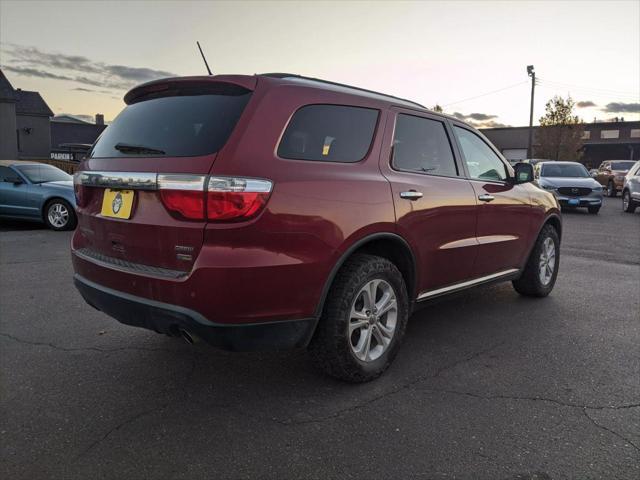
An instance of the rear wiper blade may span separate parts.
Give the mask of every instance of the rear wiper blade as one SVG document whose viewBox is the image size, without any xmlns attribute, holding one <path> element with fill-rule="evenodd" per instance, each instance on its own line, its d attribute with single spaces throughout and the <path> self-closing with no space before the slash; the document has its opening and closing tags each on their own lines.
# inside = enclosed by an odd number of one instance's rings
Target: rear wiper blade
<svg viewBox="0 0 640 480">
<path fill-rule="evenodd" d="M 138 145 L 123 143 L 118 143 L 113 147 L 117 150 L 121 152 L 133 153 L 148 154 L 153 154 L 164 155 L 165 151 L 158 149 L 142 145 Z"/>
</svg>

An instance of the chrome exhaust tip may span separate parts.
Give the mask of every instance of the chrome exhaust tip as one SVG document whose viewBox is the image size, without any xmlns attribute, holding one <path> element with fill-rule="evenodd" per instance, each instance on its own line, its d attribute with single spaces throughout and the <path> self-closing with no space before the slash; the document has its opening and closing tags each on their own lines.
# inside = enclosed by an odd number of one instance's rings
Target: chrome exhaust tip
<svg viewBox="0 0 640 480">
<path fill-rule="evenodd" d="M 192 345 L 198 342 L 198 337 L 183 329 L 180 329 L 180 334 L 182 337 L 188 344 Z"/>
</svg>

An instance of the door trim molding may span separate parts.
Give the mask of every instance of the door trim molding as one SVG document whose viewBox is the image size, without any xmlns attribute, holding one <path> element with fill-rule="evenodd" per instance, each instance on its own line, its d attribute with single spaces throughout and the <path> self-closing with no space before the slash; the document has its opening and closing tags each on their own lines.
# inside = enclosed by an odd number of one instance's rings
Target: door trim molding
<svg viewBox="0 0 640 480">
<path fill-rule="evenodd" d="M 420 293 L 416 300 L 421 301 L 438 296 L 469 288 L 481 284 L 504 278 L 513 276 L 520 272 L 516 267 L 489 275 L 466 281 L 458 283 L 445 287 Z"/>
</svg>

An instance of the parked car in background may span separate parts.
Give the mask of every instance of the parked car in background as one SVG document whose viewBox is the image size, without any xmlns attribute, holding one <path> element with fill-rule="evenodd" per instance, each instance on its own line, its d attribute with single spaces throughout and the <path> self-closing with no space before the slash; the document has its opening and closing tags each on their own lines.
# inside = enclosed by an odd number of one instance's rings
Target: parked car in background
<svg viewBox="0 0 640 480">
<path fill-rule="evenodd" d="M 0 160 L 0 217 L 42 222 L 54 230 L 70 230 L 75 228 L 77 220 L 75 209 L 75 201 L 72 176 L 61 170 L 51 165 L 33 162 Z"/>
<path fill-rule="evenodd" d="M 550 161 L 552 160 L 544 159 L 526 159 L 521 161 L 523 162 L 521 163 L 527 163 L 533 166 L 541 162 Z"/>
<path fill-rule="evenodd" d="M 640 206 L 640 161 L 637 161 L 629 171 L 625 177 L 622 191 L 623 209 L 625 212 L 632 213 Z"/>
<path fill-rule="evenodd" d="M 603 202 L 603 190 L 600 184 L 590 176 L 585 166 L 577 162 L 555 161 L 544 161 L 536 164 L 534 168 L 535 179 L 538 186 L 555 194 L 558 201 L 563 208 L 569 208 L 586 207 L 591 214 L 598 214 Z"/>
<path fill-rule="evenodd" d="M 602 186 L 606 187 L 608 197 L 615 197 L 618 192 L 622 191 L 625 176 L 633 165 L 634 165 L 635 161 L 625 160 L 608 160 L 603 162 L 598 169 L 598 172 L 595 178 Z"/>
<path fill-rule="evenodd" d="M 71 244 L 75 284 L 88 303 L 123 323 L 187 339 L 202 338 L 210 344 L 230 350 L 281 349 L 307 346 L 317 366 L 329 374 L 351 382 L 368 381 L 383 373 L 396 355 L 414 304 L 488 282 L 511 281 L 518 294 L 543 298 L 552 291 L 559 268 L 561 220 L 555 196 L 532 185 L 533 167 L 520 163 L 514 169 L 479 131 L 453 117 L 435 113 L 411 101 L 335 83 L 286 74 L 251 75 L 231 75 L 164 79 L 139 86 L 125 94 L 126 107 L 97 141 L 75 176 L 79 223 Z"/>
</svg>

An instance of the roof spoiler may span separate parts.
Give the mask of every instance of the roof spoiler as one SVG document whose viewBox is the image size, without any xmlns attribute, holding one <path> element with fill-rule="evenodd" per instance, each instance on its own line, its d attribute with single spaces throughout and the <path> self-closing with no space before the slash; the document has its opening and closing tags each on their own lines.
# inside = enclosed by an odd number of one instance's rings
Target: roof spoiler
<svg viewBox="0 0 640 480">
<path fill-rule="evenodd" d="M 227 84 L 237 86 L 249 91 L 253 91 L 257 83 L 257 77 L 245 75 L 218 75 L 214 76 L 194 76 L 166 78 L 148 82 L 135 87 L 127 92 L 124 97 L 124 102 L 128 105 L 134 103 L 139 99 L 144 96 L 165 91 L 178 89 L 184 87 L 210 87 L 216 85 Z"/>
</svg>

